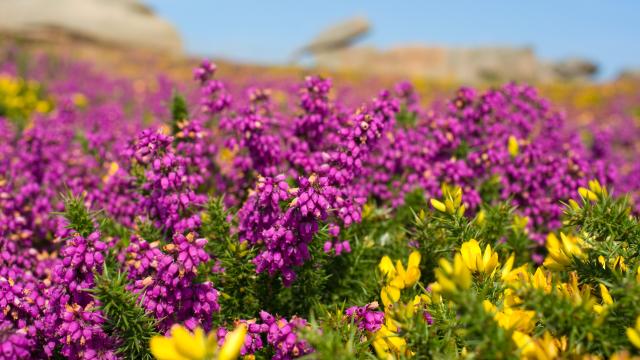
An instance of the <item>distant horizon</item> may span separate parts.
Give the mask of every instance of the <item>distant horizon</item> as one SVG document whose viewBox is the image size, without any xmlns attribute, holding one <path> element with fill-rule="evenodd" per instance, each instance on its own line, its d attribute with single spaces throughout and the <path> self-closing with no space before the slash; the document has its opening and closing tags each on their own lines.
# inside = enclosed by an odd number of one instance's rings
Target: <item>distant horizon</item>
<svg viewBox="0 0 640 360">
<path fill-rule="evenodd" d="M 401 3 L 326 0 L 321 3 L 304 3 L 288 0 L 269 3 L 245 0 L 215 3 L 205 0 L 145 0 L 147 4 L 175 26 L 181 34 L 186 52 L 194 56 L 208 56 L 246 63 L 269 65 L 285 65 L 291 54 L 328 26 L 355 16 L 364 16 L 372 23 L 372 31 L 356 46 L 370 46 L 379 49 L 420 45 L 443 48 L 470 48 L 493 47 L 530 48 L 542 62 L 554 62 L 572 58 L 580 58 L 594 62 L 598 67 L 597 79 L 613 79 L 623 70 L 640 69 L 640 27 L 634 25 L 640 12 L 640 2 L 630 0 L 602 3 L 592 0 L 583 1 L 571 0 L 556 3 L 551 0 L 543 0 L 533 3 L 513 3 L 507 0 L 496 0 L 479 3 L 469 0 L 452 3 L 421 1 L 405 1 Z"/>
</svg>

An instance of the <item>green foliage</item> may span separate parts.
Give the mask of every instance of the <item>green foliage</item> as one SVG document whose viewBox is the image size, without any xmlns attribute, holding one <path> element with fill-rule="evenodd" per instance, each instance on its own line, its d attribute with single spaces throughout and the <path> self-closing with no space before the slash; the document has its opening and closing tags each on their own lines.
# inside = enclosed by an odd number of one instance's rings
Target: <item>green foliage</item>
<svg viewBox="0 0 640 360">
<path fill-rule="evenodd" d="M 483 202 L 483 204 L 493 204 L 496 200 L 500 198 L 500 193 L 501 187 L 500 178 L 497 176 L 492 176 L 491 178 L 481 184 L 478 191 Z"/>
<path fill-rule="evenodd" d="M 319 360 L 375 359 L 374 355 L 369 351 L 370 347 L 370 343 L 365 333 L 349 320 L 344 317 L 344 308 L 338 307 L 333 311 L 328 311 L 325 307 L 319 308 L 320 316 L 316 317 L 315 314 L 311 314 L 309 321 L 310 326 L 301 333 L 304 339 L 317 351 L 308 357 Z"/>
<path fill-rule="evenodd" d="M 148 346 L 151 337 L 157 334 L 156 329 L 156 320 L 143 309 L 139 304 L 137 295 L 130 292 L 125 288 L 128 284 L 126 274 L 121 272 L 112 270 L 109 266 L 105 266 L 102 273 L 94 275 L 95 285 L 91 292 L 93 296 L 99 303 L 106 320 L 104 327 L 106 333 L 118 339 L 119 343 L 117 351 L 120 356 L 131 359 L 153 359 Z"/>
<path fill-rule="evenodd" d="M 368 238 L 362 239 L 356 238 L 351 241 L 352 252 L 335 257 L 328 258 L 327 265 L 325 271 L 329 277 L 327 289 L 323 296 L 323 303 L 339 303 L 343 301 L 348 305 L 355 305 L 367 303 L 377 298 L 378 294 L 378 282 L 376 277 L 372 273 L 375 269 L 381 256 L 372 239 Z"/>
<path fill-rule="evenodd" d="M 255 267 L 251 260 L 255 255 L 255 250 L 248 250 L 246 243 L 240 244 L 230 240 L 215 243 L 216 257 L 213 262 L 217 262 L 219 267 L 223 268 L 224 272 L 209 273 L 208 277 L 220 292 L 219 302 L 224 311 L 216 321 L 222 323 L 229 319 L 254 318 L 262 307 L 262 303 L 260 294 L 266 276 L 256 274 Z M 207 269 L 203 269 L 200 273 L 207 274 Z M 212 264 L 205 266 L 210 270 Z"/>
<path fill-rule="evenodd" d="M 255 317 L 261 307 L 262 303 L 260 294 L 266 277 L 256 273 L 255 266 L 251 261 L 256 255 L 255 249 L 249 249 L 246 243 L 239 243 L 236 236 L 232 235 L 230 231 L 233 220 L 229 211 L 224 207 L 223 198 L 210 198 L 202 215 L 202 223 L 199 233 L 208 239 L 205 249 L 212 259 L 209 263 L 202 266 L 199 273 L 211 280 L 220 292 L 219 302 L 224 310 L 224 315 L 220 314 L 215 320 L 217 324 L 222 324 L 229 320 Z M 223 269 L 223 271 L 211 272 L 212 267 Z"/>
<path fill-rule="evenodd" d="M 417 114 L 414 112 L 408 110 L 407 106 L 403 104 L 400 109 L 400 110 L 396 115 L 396 119 L 398 123 L 402 126 L 407 127 L 414 127 L 417 120 Z"/>
<path fill-rule="evenodd" d="M 478 225 L 479 229 L 478 237 L 492 244 L 496 243 L 502 238 L 507 236 L 512 225 L 515 208 L 507 202 L 501 202 L 495 205 L 482 205 L 481 210 L 482 214 Z"/>
<path fill-rule="evenodd" d="M 130 235 L 131 237 L 131 230 L 116 221 L 112 218 L 107 216 L 102 216 L 99 220 L 99 228 L 103 236 L 108 237 L 114 237 L 120 239 L 118 246 L 118 251 L 128 246 Z"/>
<path fill-rule="evenodd" d="M 189 115 L 187 103 L 184 97 L 178 92 L 174 91 L 171 102 L 171 130 L 173 135 L 177 134 L 180 130 L 180 123 L 188 119 Z"/>
<path fill-rule="evenodd" d="M 344 300 L 348 306 L 367 303 L 377 299 L 379 292 L 379 280 L 376 276 L 372 276 L 381 258 L 386 255 L 396 258 L 406 258 L 410 251 L 407 245 L 409 241 L 409 229 L 413 229 L 412 221 L 417 211 L 424 209 L 427 205 L 424 194 L 420 189 L 407 194 L 403 205 L 392 211 L 386 208 L 376 207 L 370 204 L 366 205 L 362 221 L 343 231 L 343 238 L 350 240 L 351 252 L 328 257 L 324 272 L 327 272 L 329 285 L 323 297 L 323 303 L 339 303 Z"/>
<path fill-rule="evenodd" d="M 526 300 L 521 308 L 531 309 L 535 309 L 542 326 L 538 330 L 541 334 L 542 330 L 549 331 L 558 337 L 567 336 L 570 343 L 575 344 L 592 341 L 593 333 L 591 330 L 596 319 L 596 314 L 590 310 L 587 302 L 577 305 L 564 295 L 558 290 L 552 288 L 550 292 L 546 292 L 538 289 L 526 289 L 519 293 Z"/>
<path fill-rule="evenodd" d="M 223 196 L 216 198 L 210 198 L 206 206 L 206 210 L 202 215 L 202 223 L 200 233 L 200 235 L 204 236 L 209 240 L 207 250 L 211 253 L 215 254 L 215 248 L 211 247 L 217 243 L 230 240 L 231 236 L 230 230 L 232 225 L 232 218 L 230 211 L 225 208 Z"/>
<path fill-rule="evenodd" d="M 631 205 L 628 197 L 616 198 L 608 196 L 603 196 L 594 202 L 583 199 L 583 206 L 577 208 L 574 206 L 567 206 L 565 213 L 565 225 L 569 227 L 575 227 L 581 232 L 587 235 L 587 239 L 597 242 L 601 242 L 609 240 L 616 242 L 627 242 L 636 248 L 640 247 L 640 225 L 637 219 L 631 213 Z"/>
<path fill-rule="evenodd" d="M 457 335 L 463 339 L 464 347 L 469 349 L 475 353 L 478 358 L 491 359 L 509 359 L 516 358 L 517 348 L 511 338 L 513 331 L 501 327 L 493 318 L 493 316 L 485 311 L 482 306 L 482 297 L 476 299 L 472 293 L 468 293 L 466 298 L 458 302 L 458 323 L 459 327 L 456 329 Z"/>
<path fill-rule="evenodd" d="M 437 211 L 421 212 L 415 216 L 414 221 L 415 229 L 411 237 L 420 244 L 419 249 L 422 255 L 423 260 L 421 266 L 423 281 L 427 282 L 433 280 L 433 271 L 437 266 L 438 259 L 443 258 L 451 258 L 454 251 L 462 242 L 478 237 L 480 230 L 473 219 L 471 220 L 462 215 L 445 213 Z"/>
<path fill-rule="evenodd" d="M 68 222 L 67 228 L 75 231 L 84 237 L 88 236 L 95 230 L 95 214 L 90 212 L 85 204 L 85 200 L 83 196 L 75 196 L 70 191 L 67 195 L 63 196 L 63 201 L 65 206 L 65 210 L 62 214 Z"/>
<path fill-rule="evenodd" d="M 136 232 L 135 230 L 136 235 L 142 239 L 146 240 L 148 242 L 160 241 L 164 241 L 165 237 L 162 230 L 155 226 L 152 222 L 148 221 L 137 221 Z"/>
<path fill-rule="evenodd" d="M 468 143 L 464 140 L 461 140 L 459 146 L 454 150 L 453 155 L 456 158 L 462 159 L 466 158 L 470 151 L 472 150 Z"/>
</svg>

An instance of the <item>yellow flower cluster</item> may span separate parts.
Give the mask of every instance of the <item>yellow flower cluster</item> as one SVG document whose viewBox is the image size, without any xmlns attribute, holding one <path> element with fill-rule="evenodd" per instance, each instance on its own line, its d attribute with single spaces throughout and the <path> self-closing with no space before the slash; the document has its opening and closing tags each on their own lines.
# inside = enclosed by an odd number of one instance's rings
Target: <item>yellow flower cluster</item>
<svg viewBox="0 0 640 360">
<path fill-rule="evenodd" d="M 463 216 L 466 210 L 466 206 L 462 202 L 462 189 L 458 186 L 450 186 L 444 183 L 443 183 L 441 188 L 444 202 L 441 201 L 434 198 L 430 200 L 431 205 L 437 210 L 441 212 L 459 216 Z"/>
<path fill-rule="evenodd" d="M 579 280 L 578 274 L 582 266 L 598 266 L 622 273 L 632 271 L 635 278 L 640 282 L 640 270 L 629 257 L 630 265 L 626 264 L 623 256 L 599 257 L 596 263 L 590 255 L 599 248 L 588 240 L 588 233 L 584 239 L 570 233 L 549 234 L 546 243 L 547 256 L 542 266 L 534 267 L 526 263 L 515 268 L 515 257 L 512 253 L 502 264 L 499 255 L 489 244 L 481 248 L 481 243 L 474 239 L 462 243 L 452 259 L 441 258 L 434 272 L 435 281 L 429 285 L 430 291 L 416 295 L 412 303 L 401 303 L 402 290 L 416 285 L 420 278 L 420 253 L 411 253 L 406 269 L 401 261 L 394 262 L 387 256 L 383 257 L 378 266 L 385 279 L 380 295 L 385 307 L 385 323 L 380 332 L 373 336 L 373 346 L 381 358 L 389 359 L 412 355 L 402 334 L 411 332 L 412 328 L 406 320 L 415 315 L 418 309 L 441 315 L 441 310 L 450 310 L 454 314 L 462 314 L 461 310 L 468 309 L 477 310 L 472 304 L 482 303 L 482 311 L 510 336 L 510 340 L 518 349 L 516 355 L 523 359 L 555 359 L 559 358 L 602 359 L 599 355 L 586 354 L 582 348 L 571 343 L 567 337 L 550 330 L 541 329 L 546 320 L 544 313 L 538 313 L 531 300 L 540 297 L 551 297 L 576 310 L 593 314 L 594 326 L 600 326 L 609 320 L 618 308 L 627 306 L 620 296 L 618 291 L 610 293 L 608 281 Z M 443 186 L 444 201 L 431 200 L 432 206 L 439 212 L 457 216 L 461 207 L 460 190 Z M 584 202 L 597 201 L 608 196 L 608 191 L 596 181 L 589 181 L 589 188 L 582 188 L 581 193 Z M 626 328 L 626 334 L 630 344 L 640 349 L 640 316 L 634 327 Z M 611 360 L 634 359 L 627 350 L 621 350 L 612 355 Z M 514 222 L 514 226 L 524 231 L 528 218 L 519 216 Z M 466 357 L 468 348 L 464 347 L 459 353 Z M 593 340 L 593 334 L 587 333 L 587 339 Z M 498 293 L 490 291 L 486 289 L 497 289 Z"/>
<path fill-rule="evenodd" d="M 42 97 L 42 88 L 37 82 L 31 81 L 26 81 L 20 78 L 16 78 L 5 74 L 0 74 L 0 115 L 15 119 L 28 119 L 33 112 L 44 113 L 51 111 L 52 107 L 52 102 Z"/>
<path fill-rule="evenodd" d="M 499 280 L 508 285 L 502 296 L 503 308 L 499 309 L 488 300 L 484 300 L 482 304 L 485 312 L 489 313 L 500 327 L 513 332 L 512 339 L 518 348 L 523 359 L 550 359 L 557 358 L 561 351 L 566 348 L 566 339 L 556 340 L 548 332 L 538 339 L 531 336 L 536 324 L 536 312 L 518 307 L 523 301 L 514 294 L 514 289 L 526 283 L 545 291 L 550 290 L 550 281 L 540 269 L 532 276 L 528 271 L 526 265 L 513 269 L 514 261 L 514 256 L 510 256 L 499 271 Z M 437 281 L 431 285 L 433 301 L 441 301 L 441 295 L 448 296 L 471 287 L 474 274 L 480 278 L 491 278 L 495 276 L 500 265 L 498 255 L 487 245 L 483 253 L 477 240 L 471 240 L 462 244 L 459 253 L 455 254 L 453 264 L 444 259 L 440 260 L 439 267 L 435 272 Z"/>
<path fill-rule="evenodd" d="M 560 339 L 554 338 L 549 332 L 545 332 L 541 337 L 534 338 L 520 331 L 515 331 L 512 337 L 513 341 L 518 347 L 520 351 L 520 359 L 545 360 L 549 360 L 561 358 L 561 354 L 567 350 L 567 340 L 565 336 Z"/>
<path fill-rule="evenodd" d="M 584 258 L 585 256 L 583 251 L 584 243 L 581 239 L 575 236 L 568 236 L 560 232 L 560 241 L 555 234 L 551 233 L 547 236 L 546 245 L 548 253 L 543 265 L 549 269 L 558 271 L 563 269 L 572 263 L 573 258 Z"/>
<path fill-rule="evenodd" d="M 470 288 L 472 283 L 471 273 L 467 266 L 465 266 L 464 261 L 461 255 L 458 252 L 454 257 L 452 265 L 447 259 L 439 259 L 439 267 L 435 271 L 436 281 L 430 285 L 432 296 L 432 300 L 435 302 L 441 302 L 440 294 L 445 294 L 449 295 Z"/>
<path fill-rule="evenodd" d="M 170 329 L 171 337 L 155 336 L 150 340 L 150 348 L 153 356 L 160 360 L 233 360 L 237 358 L 244 343 L 247 330 L 246 325 L 242 324 L 233 331 L 227 334 L 223 345 L 218 347 L 216 336 L 213 331 L 207 334 L 199 327 L 195 329 L 193 333 L 189 332 L 186 328 L 180 325 L 175 325 Z"/>
<path fill-rule="evenodd" d="M 555 359 L 567 350 L 567 339 L 563 337 L 558 339 L 553 337 L 551 333 L 547 332 L 540 336 L 534 336 L 537 318 L 534 310 L 523 308 L 524 302 L 520 296 L 526 295 L 528 291 L 538 291 L 567 299 L 573 306 L 580 307 L 604 316 L 614 301 L 605 284 L 599 284 L 600 299 L 593 295 L 592 288 L 588 285 L 579 285 L 578 277 L 575 272 L 570 272 L 568 282 L 562 282 L 545 268 L 561 269 L 568 264 L 571 257 L 579 257 L 583 254 L 579 245 L 581 239 L 561 234 L 561 241 L 554 236 L 549 237 L 549 256 L 544 267 L 538 267 L 532 274 L 526 264 L 514 269 L 514 255 L 510 256 L 501 268 L 498 255 L 488 244 L 482 252 L 479 242 L 473 239 L 462 244 L 459 252 L 454 255 L 453 263 L 445 259 L 439 260 L 439 266 L 435 271 L 436 281 L 430 285 L 431 291 L 429 302 L 441 303 L 443 298 L 455 299 L 453 295 L 471 289 L 475 279 L 480 280 L 494 279 L 504 284 L 504 289 L 499 298 L 500 308 L 485 299 L 482 304 L 485 312 L 491 315 L 499 326 L 512 332 L 512 340 L 518 348 L 522 359 Z M 640 334 L 640 330 L 628 329 L 629 339 Z"/>
<path fill-rule="evenodd" d="M 561 232 L 559 240 L 555 234 L 551 233 L 547 236 L 546 244 L 547 254 L 543 264 L 545 268 L 554 271 L 559 271 L 564 270 L 575 261 L 581 261 L 587 259 L 587 251 L 591 248 L 580 238 L 573 235 L 566 235 Z M 618 255 L 608 260 L 600 254 L 597 259 L 600 266 L 604 269 L 609 269 L 623 273 L 627 272 L 628 268 L 624 257 Z"/>
<path fill-rule="evenodd" d="M 601 186 L 598 180 L 590 180 L 588 183 L 589 188 L 580 187 L 578 190 L 579 193 L 582 198 L 592 201 L 597 201 L 600 197 L 604 196 L 608 196 L 608 192 L 606 188 Z"/>
<path fill-rule="evenodd" d="M 558 358 L 560 354 L 566 351 L 566 338 L 555 339 L 550 333 L 546 332 L 540 337 L 534 338 L 532 332 L 535 325 L 535 312 L 513 307 L 522 303 L 522 299 L 514 295 L 514 289 L 520 289 L 526 287 L 565 298 L 574 306 L 583 308 L 601 315 L 596 321 L 602 321 L 610 306 L 614 304 L 614 300 L 605 284 L 599 284 L 600 304 L 593 295 L 592 288 L 588 285 L 579 285 L 578 275 L 574 272 L 570 272 L 568 282 L 558 282 L 551 272 L 546 272 L 541 268 L 537 268 L 534 274 L 529 273 L 525 267 L 520 267 L 501 279 L 509 286 L 504 290 L 503 299 L 504 310 L 497 311 L 493 305 L 489 303 L 485 304 L 485 310 L 494 314 L 495 319 L 502 328 L 514 330 L 512 339 L 521 352 L 521 358 L 528 359 L 551 359 Z"/>
<path fill-rule="evenodd" d="M 407 268 L 405 269 L 401 261 L 397 260 L 394 267 L 393 261 L 388 256 L 384 256 L 379 263 L 379 269 L 385 277 L 385 285 L 381 292 L 381 297 L 383 304 L 387 307 L 398 301 L 400 296 L 400 291 L 405 288 L 411 287 L 417 283 L 421 275 L 419 267 L 421 256 L 419 252 L 413 251 L 410 255 L 408 261 Z"/>
<path fill-rule="evenodd" d="M 498 264 L 498 254 L 492 251 L 491 246 L 487 244 L 483 254 L 478 242 L 474 239 L 462 244 L 460 251 L 465 264 L 470 271 L 475 273 L 476 272 L 481 274 L 492 275 Z"/>
<path fill-rule="evenodd" d="M 436 281 L 430 285 L 432 292 L 432 298 L 437 301 L 440 294 L 450 295 L 462 290 L 470 288 L 472 283 L 472 275 L 476 274 L 482 278 L 492 277 L 499 264 L 498 258 L 498 254 L 492 250 L 490 245 L 486 246 L 483 253 L 477 240 L 473 239 L 462 244 L 460 252 L 456 253 L 453 260 L 453 264 L 445 259 L 439 259 L 439 266 L 435 271 Z"/>
<path fill-rule="evenodd" d="M 384 277 L 384 285 L 381 291 L 380 296 L 385 307 L 385 322 L 381 327 L 373 336 L 372 344 L 379 357 L 385 359 L 395 359 L 402 356 L 410 356 L 411 352 L 407 347 L 406 341 L 399 333 L 401 326 L 401 320 L 408 318 L 413 317 L 420 302 L 420 296 L 417 296 L 413 303 L 407 304 L 399 303 L 402 290 L 412 287 L 419 281 L 421 274 L 419 267 L 421 259 L 420 253 L 414 250 L 410 255 L 408 260 L 406 269 L 400 260 L 396 260 L 395 265 L 389 256 L 384 256 L 379 263 L 378 267 Z"/>
</svg>

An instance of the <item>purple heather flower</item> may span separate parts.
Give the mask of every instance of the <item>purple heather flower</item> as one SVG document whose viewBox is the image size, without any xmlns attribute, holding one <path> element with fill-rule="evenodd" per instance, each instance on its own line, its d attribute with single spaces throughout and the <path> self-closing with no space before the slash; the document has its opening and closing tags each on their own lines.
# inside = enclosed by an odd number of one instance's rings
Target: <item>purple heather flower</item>
<svg viewBox="0 0 640 360">
<path fill-rule="evenodd" d="M 261 311 L 260 316 L 263 322 L 268 326 L 267 335 L 267 343 L 272 346 L 275 351 L 273 359 L 278 360 L 287 360 L 302 356 L 314 351 L 305 341 L 298 338 L 296 332 L 307 325 L 306 320 L 295 316 L 289 321 L 283 318 L 276 318 L 265 311 Z"/>
<path fill-rule="evenodd" d="M 378 307 L 378 303 L 374 302 L 361 307 L 355 306 L 350 307 L 345 311 L 345 315 L 349 321 L 353 321 L 360 330 L 365 330 L 369 332 L 375 332 L 380 329 L 384 321 L 384 312 L 379 311 L 375 311 Z"/>
</svg>

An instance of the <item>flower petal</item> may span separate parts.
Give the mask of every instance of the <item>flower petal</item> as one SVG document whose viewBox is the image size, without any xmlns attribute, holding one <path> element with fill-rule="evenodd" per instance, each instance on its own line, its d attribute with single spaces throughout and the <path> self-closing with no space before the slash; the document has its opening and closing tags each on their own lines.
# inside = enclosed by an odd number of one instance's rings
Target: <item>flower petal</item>
<svg viewBox="0 0 640 360">
<path fill-rule="evenodd" d="M 161 360 L 188 360 L 188 359 L 180 355 L 177 351 L 174 346 L 173 340 L 169 338 L 162 336 L 158 335 L 153 337 L 150 341 L 150 349 L 152 354 L 156 359 Z"/>
<path fill-rule="evenodd" d="M 240 324 L 236 329 L 227 335 L 218 355 L 218 360 L 235 360 L 239 355 L 242 347 L 245 341 L 245 337 L 247 332 L 247 326 L 244 324 Z"/>
<path fill-rule="evenodd" d="M 204 359 L 206 355 L 206 343 L 202 331 L 196 331 L 196 335 L 190 333 L 184 326 L 174 325 L 171 330 L 171 334 L 175 345 L 175 347 L 179 354 L 189 359 L 195 360 Z"/>
</svg>

